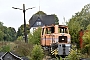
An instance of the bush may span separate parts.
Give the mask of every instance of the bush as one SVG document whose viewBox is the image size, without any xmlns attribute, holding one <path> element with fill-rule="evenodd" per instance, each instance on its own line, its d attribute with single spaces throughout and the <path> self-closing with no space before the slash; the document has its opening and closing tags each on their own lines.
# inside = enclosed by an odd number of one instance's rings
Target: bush
<svg viewBox="0 0 90 60">
<path fill-rule="evenodd" d="M 72 48 L 69 54 L 66 58 L 68 58 L 70 60 L 78 60 L 84 56 L 82 55 L 80 50 L 78 49 L 77 51 L 77 48 L 73 45 L 72 44 Z"/>
<path fill-rule="evenodd" d="M 44 55 L 43 52 L 43 51 L 40 45 L 35 45 L 32 51 L 32 60 L 42 60 Z"/>
<path fill-rule="evenodd" d="M 36 44 L 40 44 L 41 31 L 41 28 L 39 28 L 35 30 L 32 34 L 30 33 L 28 37 L 28 39 L 29 43 Z"/>
<path fill-rule="evenodd" d="M 9 52 L 10 50 L 10 46 L 8 45 L 4 45 L 6 46 L 2 46 L 0 50 L 2 52 Z"/>
<path fill-rule="evenodd" d="M 13 50 L 13 51 L 21 56 L 26 56 L 30 57 L 31 56 L 31 52 L 33 48 L 33 44 L 29 44 L 24 42 L 18 41 L 13 42 L 16 44 L 16 45 Z"/>
<path fill-rule="evenodd" d="M 23 40 L 23 36 L 19 36 L 17 39 L 17 40 L 21 40 L 19 41 Z"/>
</svg>

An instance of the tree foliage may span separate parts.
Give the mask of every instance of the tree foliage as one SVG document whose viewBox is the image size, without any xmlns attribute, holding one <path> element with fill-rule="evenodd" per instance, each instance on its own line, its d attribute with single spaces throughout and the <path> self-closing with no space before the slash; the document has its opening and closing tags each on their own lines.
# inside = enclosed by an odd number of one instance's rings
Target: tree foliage
<svg viewBox="0 0 90 60">
<path fill-rule="evenodd" d="M 3 24 L 4 23 L 0 22 L 0 41 L 12 41 L 16 40 L 16 31 L 13 27 L 9 27 L 3 26 Z"/>
<path fill-rule="evenodd" d="M 3 41 L 4 39 L 3 40 L 4 34 L 0 29 L 0 41 Z"/>
<path fill-rule="evenodd" d="M 33 15 L 48 15 L 42 11 L 38 11 L 38 12 Z"/>
<path fill-rule="evenodd" d="M 3 28 L 3 24 L 4 23 L 0 22 L 0 41 L 2 41 L 4 36 L 2 35 L 4 35 Z"/>
<path fill-rule="evenodd" d="M 5 25 L 4 27 L 4 31 L 3 29 L 4 35 L 4 41 L 15 41 L 16 39 L 16 30 L 12 27 L 8 27 L 8 29 Z"/>
<path fill-rule="evenodd" d="M 15 41 L 16 39 L 16 31 L 13 27 L 9 27 L 7 30 L 8 36 L 10 40 L 7 41 Z"/>
<path fill-rule="evenodd" d="M 80 28 L 81 28 L 79 23 L 76 21 L 70 20 L 68 25 L 71 36 L 72 43 L 79 43 L 78 37 L 79 39 L 79 34 Z"/>
<path fill-rule="evenodd" d="M 23 36 L 18 36 L 17 40 L 22 41 L 24 39 Z"/>
<path fill-rule="evenodd" d="M 89 22 L 90 18 L 90 4 L 88 4 L 83 7 L 85 8 L 81 8 L 83 9 L 79 12 L 75 13 L 75 16 L 74 14 L 68 23 L 68 25 L 70 32 L 72 40 L 73 43 L 77 43 L 78 45 L 79 41 L 79 33 L 80 29 L 86 30 L 86 28 L 88 25 L 89 23 L 90 25 L 90 20 Z"/>
<path fill-rule="evenodd" d="M 37 44 L 40 44 L 41 30 L 40 26 L 39 28 L 35 30 L 31 35 L 30 33 L 28 37 L 29 43 Z"/>
<path fill-rule="evenodd" d="M 87 31 L 89 32 L 85 32 L 83 36 L 83 47 L 84 53 L 88 53 L 86 54 L 90 55 L 90 23 L 87 27 Z"/>
<path fill-rule="evenodd" d="M 24 36 L 24 24 L 22 24 L 18 29 L 17 34 L 17 38 L 21 36 Z M 30 28 L 28 24 L 26 24 L 26 31 L 28 35 L 30 32 Z"/>
</svg>

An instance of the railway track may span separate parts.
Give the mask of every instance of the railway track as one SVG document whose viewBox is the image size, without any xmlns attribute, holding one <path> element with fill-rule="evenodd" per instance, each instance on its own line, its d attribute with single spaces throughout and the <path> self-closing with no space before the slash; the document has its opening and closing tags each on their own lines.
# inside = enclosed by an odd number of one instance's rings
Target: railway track
<svg viewBox="0 0 90 60">
<path fill-rule="evenodd" d="M 54 58 L 56 57 L 51 58 L 53 57 L 47 55 L 42 59 L 45 60 L 60 60 L 60 58 L 61 57 Z M 61 58 L 63 60 L 70 60 L 67 58 Z"/>
<path fill-rule="evenodd" d="M 56 58 L 52 58 L 51 56 L 46 56 L 42 59 L 45 60 L 58 60 Z"/>
<path fill-rule="evenodd" d="M 7 52 L 1 56 L 0 59 L 1 60 L 24 60 L 22 58 L 16 55 L 11 52 Z"/>
</svg>

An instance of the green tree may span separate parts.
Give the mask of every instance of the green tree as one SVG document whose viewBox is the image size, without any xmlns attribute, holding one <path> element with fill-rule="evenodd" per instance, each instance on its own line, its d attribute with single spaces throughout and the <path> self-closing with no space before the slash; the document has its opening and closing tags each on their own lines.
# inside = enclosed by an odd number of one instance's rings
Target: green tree
<svg viewBox="0 0 90 60">
<path fill-rule="evenodd" d="M 88 25 L 89 23 L 90 25 L 90 20 L 89 22 L 90 18 L 90 4 L 88 4 L 83 7 L 85 8 L 81 8 L 83 9 L 79 12 L 75 13 L 75 16 L 74 14 L 70 20 L 69 19 L 68 25 L 71 36 L 73 44 L 74 43 L 80 44 L 79 43 L 79 33 L 80 29 L 86 30 L 86 28 Z"/>
<path fill-rule="evenodd" d="M 28 37 L 29 43 L 37 44 L 40 44 L 41 30 L 41 28 L 36 29 L 31 35 L 30 33 Z"/>
<path fill-rule="evenodd" d="M 3 28 L 4 35 L 4 39 L 3 37 L 4 41 L 15 41 L 16 39 L 16 30 L 12 27 L 8 27 L 8 28 L 5 26 L 3 26 L 4 30 Z"/>
<path fill-rule="evenodd" d="M 90 18 L 90 4 L 88 4 L 83 7 L 85 8 L 82 8 L 81 12 L 79 14 L 80 17 L 79 17 L 81 21 L 80 20 L 81 24 L 80 22 L 81 26 L 83 26 L 85 30 L 88 25 L 89 23 L 90 25 L 90 20 L 89 22 Z"/>
<path fill-rule="evenodd" d="M 18 36 L 17 40 L 23 41 L 21 40 L 23 40 L 23 36 Z"/>
<path fill-rule="evenodd" d="M 3 30 L 3 24 L 4 23 L 0 22 L 0 30 Z"/>
<path fill-rule="evenodd" d="M 12 39 L 9 41 L 15 41 L 16 39 L 16 31 L 13 27 L 9 27 L 8 30 L 9 37 Z"/>
<path fill-rule="evenodd" d="M 88 25 L 86 30 L 90 30 L 90 24 Z"/>
<path fill-rule="evenodd" d="M 0 29 L 0 41 L 3 41 L 4 34 Z"/>
<path fill-rule="evenodd" d="M 3 24 L 4 23 L 0 22 L 0 41 L 2 41 L 4 36 L 2 35 L 4 35 L 3 30 Z"/>
<path fill-rule="evenodd" d="M 24 24 L 22 24 L 18 29 L 17 34 L 17 38 L 20 36 L 24 36 Z M 26 24 L 26 31 L 28 35 L 30 32 L 30 28 L 28 24 Z"/>
<path fill-rule="evenodd" d="M 38 12 L 33 15 L 40 15 L 38 14 L 43 15 L 48 15 L 42 11 L 38 11 Z"/>
<path fill-rule="evenodd" d="M 86 52 L 89 56 L 90 54 L 90 23 L 87 27 L 87 31 L 89 32 L 85 32 L 83 36 L 83 48 L 85 51 L 83 52 Z"/>
<path fill-rule="evenodd" d="M 40 45 L 35 45 L 32 51 L 32 60 L 42 60 L 44 55 L 43 52 L 43 51 Z"/>
<path fill-rule="evenodd" d="M 16 30 L 12 27 L 8 27 L 8 29 L 5 25 L 4 27 L 2 22 L 0 22 L 0 41 L 4 41 L 2 40 L 7 41 L 12 41 L 16 40 Z"/>
<path fill-rule="evenodd" d="M 79 45 L 79 32 L 81 28 L 79 23 L 76 21 L 73 20 L 75 19 L 71 19 L 68 24 L 69 30 L 71 37 L 72 43 L 76 43 L 78 46 L 79 47 L 78 43 Z"/>
</svg>

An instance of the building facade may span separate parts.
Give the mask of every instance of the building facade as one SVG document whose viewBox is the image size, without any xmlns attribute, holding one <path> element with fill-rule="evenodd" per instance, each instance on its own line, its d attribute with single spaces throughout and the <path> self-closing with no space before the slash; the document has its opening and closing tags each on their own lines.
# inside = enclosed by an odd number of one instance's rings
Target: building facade
<svg viewBox="0 0 90 60">
<path fill-rule="evenodd" d="M 34 15 L 30 18 L 29 22 L 30 28 L 30 32 L 32 32 L 39 27 L 46 26 L 50 25 L 55 24 L 55 16 L 53 15 Z"/>
</svg>

